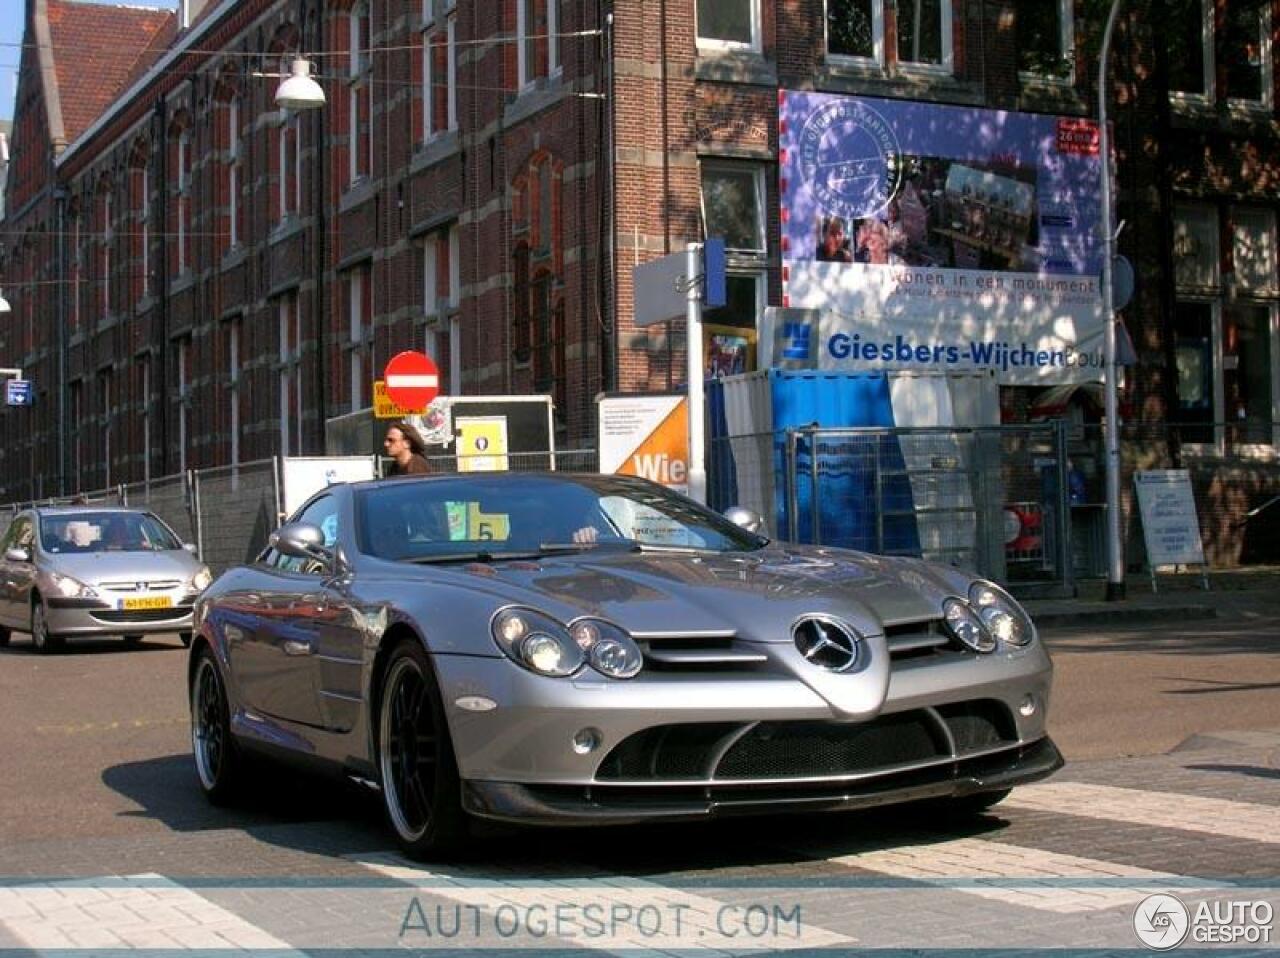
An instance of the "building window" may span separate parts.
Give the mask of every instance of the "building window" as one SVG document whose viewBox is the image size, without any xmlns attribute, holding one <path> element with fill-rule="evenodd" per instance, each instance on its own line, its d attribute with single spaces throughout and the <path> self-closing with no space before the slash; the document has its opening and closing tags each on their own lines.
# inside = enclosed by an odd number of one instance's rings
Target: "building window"
<svg viewBox="0 0 1280 958">
<path fill-rule="evenodd" d="M 280 297 L 277 308 L 280 381 L 279 410 L 280 426 L 280 455 L 302 455 L 301 428 L 302 388 L 301 351 L 301 324 L 298 306 L 298 296 L 295 291 Z"/>
<path fill-rule="evenodd" d="M 728 251 L 763 257 L 767 252 L 764 216 L 765 205 L 763 168 L 752 164 L 704 163 L 701 171 L 703 216 L 706 237 L 724 237 Z"/>
<path fill-rule="evenodd" d="M 130 273 L 130 290 L 135 304 L 149 293 L 149 247 L 150 243 L 149 214 L 150 210 L 149 195 L 150 187 L 148 171 L 146 165 L 136 165 L 131 172 L 131 187 L 133 211 L 135 226 L 132 236 L 131 250 L 134 266 Z"/>
<path fill-rule="evenodd" d="M 696 7 L 697 29 L 697 46 L 710 50 L 748 50 L 757 52 L 761 51 L 760 26 L 760 0 L 697 0 Z"/>
<path fill-rule="evenodd" d="M 1019 70 L 1026 75 L 1072 82 L 1074 78 L 1074 0 L 1019 0 L 1016 9 L 1017 46 Z"/>
<path fill-rule="evenodd" d="M 184 473 L 188 467 L 187 449 L 191 434 L 190 427 L 190 414 L 192 403 L 192 341 L 189 335 L 177 339 L 176 361 L 177 365 L 178 445 L 179 471 Z"/>
<path fill-rule="evenodd" d="M 71 461 L 69 465 L 71 477 L 70 487 L 77 492 L 81 487 L 81 471 L 83 464 L 82 442 L 83 430 L 72 430 L 70 445 Z M 69 388 L 68 407 L 70 422 L 75 423 L 84 423 L 84 386 L 83 381 L 78 380 L 71 383 Z"/>
<path fill-rule="evenodd" d="M 149 482 L 151 478 L 151 373 L 152 363 L 151 356 L 145 355 L 136 359 L 136 366 L 139 383 L 139 392 L 140 426 L 142 434 L 142 455 L 144 480 Z"/>
<path fill-rule="evenodd" d="M 191 143 L 190 130 L 184 129 L 178 135 L 176 164 L 177 192 L 175 204 L 176 225 L 175 232 L 175 267 L 177 275 L 185 274 L 190 265 L 190 239 Z"/>
<path fill-rule="evenodd" d="M 517 64 L 520 88 L 524 88 L 559 71 L 558 0 L 516 0 L 517 20 Z"/>
<path fill-rule="evenodd" d="M 1224 14 L 1224 35 L 1222 39 L 1222 52 L 1225 70 L 1225 95 L 1229 101 L 1243 105 L 1270 108 L 1272 100 L 1271 16 L 1269 3 L 1236 2 L 1227 5 Z"/>
<path fill-rule="evenodd" d="M 1230 241 L 1232 271 L 1223 285 L 1218 273 L 1220 219 L 1216 207 L 1188 206 L 1175 209 L 1174 255 L 1177 298 L 1173 321 L 1177 382 L 1177 407 L 1170 418 L 1182 424 L 1183 441 L 1211 445 L 1219 453 L 1277 444 L 1277 424 L 1280 420 L 1280 361 L 1274 345 L 1280 333 L 1277 305 L 1278 290 L 1275 213 L 1269 210 L 1236 207 L 1229 210 L 1226 225 Z"/>
<path fill-rule="evenodd" d="M 897 61 L 902 66 L 937 68 L 949 72 L 953 66 L 952 43 L 952 17 L 951 0 L 910 0 L 910 2 L 899 2 L 896 7 Z"/>
<path fill-rule="evenodd" d="M 232 97 L 227 106 L 227 155 L 226 164 L 227 168 L 228 242 L 230 249 L 240 245 L 241 239 L 240 217 L 241 213 L 241 173 L 240 102 L 238 97 Z"/>
<path fill-rule="evenodd" d="M 513 253 L 512 313 L 513 355 L 517 365 L 529 364 L 532 354 L 532 301 L 530 287 L 530 251 L 527 243 L 522 242 L 517 244 Z"/>
<path fill-rule="evenodd" d="M 707 375 L 714 376 L 741 373 L 769 366 L 768 357 L 757 357 L 759 342 L 757 324 L 765 306 L 765 274 L 763 270 L 744 270 L 729 273 L 726 277 L 726 303 L 723 307 L 706 310 L 703 317 L 704 357 Z"/>
<path fill-rule="evenodd" d="M 1165 23 L 1169 77 L 1169 87 L 1176 98 L 1209 102 L 1214 96 L 1213 57 L 1213 6 L 1211 0 L 1171 0 L 1167 19 Z"/>
<path fill-rule="evenodd" d="M 373 361 L 372 291 L 370 280 L 370 268 L 366 265 L 348 271 L 344 280 L 348 316 L 349 384 L 349 410 L 354 411 L 372 404 Z"/>
<path fill-rule="evenodd" d="M 113 266 L 113 248 L 114 238 L 112 198 L 109 192 L 103 192 L 100 198 L 101 231 L 100 288 L 100 317 L 110 316 L 112 310 L 111 277 Z"/>
<path fill-rule="evenodd" d="M 548 272 L 537 273 L 530 284 L 531 302 L 531 325 L 533 388 L 537 393 L 551 393 L 555 407 L 563 410 L 565 406 L 565 352 L 564 307 L 563 300 L 557 293 L 555 278 Z"/>
<path fill-rule="evenodd" d="M 884 64 L 884 10 L 882 0 L 826 0 L 826 40 L 828 57 Z M 705 0 L 709 4 L 715 0 Z"/>
<path fill-rule="evenodd" d="M 241 320 L 235 319 L 226 324 L 227 391 L 226 396 L 228 407 L 228 423 L 230 442 L 230 464 L 237 465 L 240 461 L 241 401 L 242 397 L 240 368 L 241 364 Z"/>
<path fill-rule="evenodd" d="M 99 428 L 102 439 L 102 461 L 104 468 L 103 486 L 110 486 L 112 482 L 111 466 L 113 453 L 112 428 L 115 411 L 114 378 L 111 368 L 101 369 L 97 374 L 100 416 L 99 421 Z"/>
<path fill-rule="evenodd" d="M 74 335 L 80 328 L 82 319 L 81 312 L 83 273 L 82 228 L 82 215 L 78 207 L 71 217 L 71 288 L 69 292 L 70 312 L 70 332 Z"/>
<path fill-rule="evenodd" d="M 285 220 L 298 214 L 301 206 L 301 194 L 300 125 L 299 116 L 296 111 L 284 110 L 279 132 L 277 159 L 278 175 L 278 204 L 280 219 Z"/>
<path fill-rule="evenodd" d="M 424 138 L 428 140 L 457 128 L 456 76 L 456 16 L 449 15 L 443 27 L 425 30 L 423 37 Z"/>
<path fill-rule="evenodd" d="M 349 102 L 348 183 L 353 184 L 372 175 L 372 58 L 370 54 L 371 20 L 368 3 L 361 3 L 349 14 Z"/>
</svg>

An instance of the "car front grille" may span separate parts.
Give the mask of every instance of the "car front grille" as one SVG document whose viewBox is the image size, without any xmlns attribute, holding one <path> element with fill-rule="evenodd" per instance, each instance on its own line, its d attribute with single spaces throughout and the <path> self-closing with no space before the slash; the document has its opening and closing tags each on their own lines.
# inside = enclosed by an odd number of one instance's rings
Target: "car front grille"
<svg viewBox="0 0 1280 958">
<path fill-rule="evenodd" d="M 157 609 L 123 610 L 92 610 L 90 614 L 96 620 L 107 624 L 152 623 L 156 622 L 175 621 L 191 614 L 192 606 L 174 606 L 169 608 Z"/>
<path fill-rule="evenodd" d="M 694 781 L 724 783 L 760 780 L 800 780 L 859 776 L 962 757 L 1017 744 L 1016 728 L 1005 706 L 993 700 L 978 700 L 884 715 L 868 722 L 798 721 L 736 723 L 696 723 L 660 726 L 637 732 L 616 745 L 597 769 L 597 781 L 639 784 L 666 781 Z"/>
<path fill-rule="evenodd" d="M 126 580 L 102 582 L 96 588 L 102 591 L 121 593 L 150 592 L 163 592 L 179 588 L 183 585 L 182 580 L 165 579 L 163 580 Z"/>
<path fill-rule="evenodd" d="M 645 668 L 660 671 L 699 671 L 752 670 L 768 662 L 768 657 L 763 651 L 738 642 L 733 632 L 684 635 L 636 635 L 645 657 Z"/>
</svg>

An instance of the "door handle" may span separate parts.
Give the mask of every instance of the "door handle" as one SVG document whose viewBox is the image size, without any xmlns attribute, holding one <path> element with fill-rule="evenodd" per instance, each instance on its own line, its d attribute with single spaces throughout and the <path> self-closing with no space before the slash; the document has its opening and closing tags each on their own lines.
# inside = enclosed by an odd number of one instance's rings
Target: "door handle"
<svg viewBox="0 0 1280 958">
<path fill-rule="evenodd" d="M 313 651 L 313 647 L 311 642 L 305 640 L 287 639 L 282 643 L 282 647 L 285 654 L 291 656 L 297 656 L 310 655 Z"/>
</svg>

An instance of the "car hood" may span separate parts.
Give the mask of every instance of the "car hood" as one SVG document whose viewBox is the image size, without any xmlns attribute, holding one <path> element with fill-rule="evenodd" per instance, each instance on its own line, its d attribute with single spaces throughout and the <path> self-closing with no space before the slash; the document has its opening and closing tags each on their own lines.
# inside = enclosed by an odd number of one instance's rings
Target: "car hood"
<svg viewBox="0 0 1280 958">
<path fill-rule="evenodd" d="M 202 567 L 197 559 L 184 550 L 172 550 L 163 552 L 107 552 L 80 554 L 63 554 L 45 557 L 40 564 L 44 569 L 70 576 L 88 585 L 117 581 L 181 580 L 184 584 Z"/>
<path fill-rule="evenodd" d="M 803 614 L 825 614 L 840 617 L 866 635 L 882 634 L 884 627 L 940 617 L 942 598 L 962 591 L 949 570 L 940 570 L 921 562 L 817 547 L 771 547 L 751 553 L 703 554 L 621 553 L 602 550 L 581 555 L 472 566 L 460 571 L 474 588 L 487 589 L 509 602 L 532 604 L 564 619 L 585 615 L 603 616 L 636 635 L 734 632 L 740 639 L 762 642 L 791 642 L 790 624 Z"/>
</svg>

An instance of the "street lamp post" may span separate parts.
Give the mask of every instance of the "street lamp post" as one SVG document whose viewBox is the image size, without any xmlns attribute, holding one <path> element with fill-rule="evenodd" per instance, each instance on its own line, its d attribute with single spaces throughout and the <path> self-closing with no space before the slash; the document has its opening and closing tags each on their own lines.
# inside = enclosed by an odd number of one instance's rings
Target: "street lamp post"
<svg viewBox="0 0 1280 958">
<path fill-rule="evenodd" d="M 1115 239 L 1112 222 L 1112 192 L 1111 151 L 1107 111 L 1107 80 L 1111 40 L 1121 0 L 1112 0 L 1103 36 L 1099 58 L 1098 87 L 1099 146 L 1101 158 L 1101 226 L 1103 242 L 1103 259 L 1100 278 L 1104 328 L 1104 424 L 1108 575 L 1106 591 L 1107 600 L 1123 599 L 1125 595 L 1124 560 L 1121 537 L 1119 428 L 1117 384 L 1116 337 L 1112 284 L 1112 266 Z"/>
</svg>

